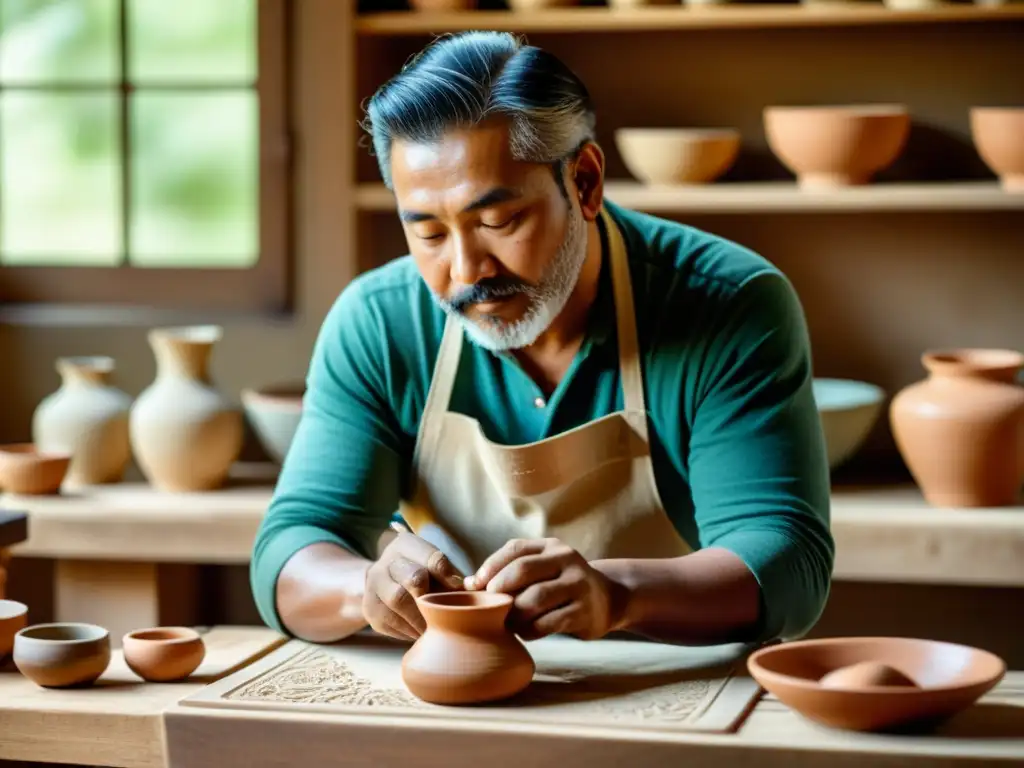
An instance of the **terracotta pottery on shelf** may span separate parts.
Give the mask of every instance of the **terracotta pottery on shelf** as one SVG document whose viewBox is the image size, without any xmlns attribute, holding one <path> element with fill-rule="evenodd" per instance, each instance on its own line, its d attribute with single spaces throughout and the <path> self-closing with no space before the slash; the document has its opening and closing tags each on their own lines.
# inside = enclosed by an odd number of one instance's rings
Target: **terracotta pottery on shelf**
<svg viewBox="0 0 1024 768">
<path fill-rule="evenodd" d="M 27 626 L 28 610 L 26 605 L 17 601 L 0 599 L 0 660 L 5 659 L 12 651 L 16 634 Z"/>
<path fill-rule="evenodd" d="M 188 678 L 199 666 L 205 657 L 205 645 L 201 635 L 196 630 L 185 627 L 158 627 L 138 630 L 125 634 L 122 640 L 122 647 L 126 665 L 142 679 L 152 682 L 173 682 Z"/>
<path fill-rule="evenodd" d="M 71 453 L 53 453 L 40 451 L 31 443 L 0 445 L 0 491 L 24 495 L 54 495 L 59 493 L 71 462 Z"/>
<path fill-rule="evenodd" d="M 978 153 L 987 166 L 1000 178 L 1003 189 L 1009 192 L 1024 192 L 1024 107 L 975 107 L 970 110 L 970 119 L 972 138 Z"/>
<path fill-rule="evenodd" d="M 827 189 L 867 184 L 879 172 L 891 165 L 898 157 L 907 143 L 911 125 L 909 112 L 904 105 L 851 105 L 847 106 L 772 106 L 765 108 L 763 117 L 766 139 L 771 152 L 794 174 L 802 187 Z"/>
<path fill-rule="evenodd" d="M 988 349 L 963 349 L 926 352 L 921 358 L 928 377 L 899 391 L 890 405 L 890 418 L 893 435 L 898 449 L 925 498 L 931 505 L 945 507 L 996 507 L 1017 503 L 1024 476 L 1024 388 L 1016 381 L 1024 362 L 1024 354 L 1010 350 Z"/>
<path fill-rule="evenodd" d="M 408 0 L 412 10 L 426 12 L 437 12 L 456 11 L 475 10 L 478 4 L 476 0 Z"/>
<path fill-rule="evenodd" d="M 566 7 L 578 5 L 578 0 L 506 0 L 510 10 L 517 11 L 531 11 L 549 8 Z"/>
<path fill-rule="evenodd" d="M 41 687 L 50 688 L 80 687 L 90 685 L 98 679 L 108 667 L 111 657 L 109 632 L 101 626 L 82 623 L 52 623 L 31 626 L 19 631 L 15 637 L 13 652 L 14 663 L 21 673 Z"/>
<path fill-rule="evenodd" d="M 806 718 L 831 727 L 859 731 L 881 731 L 935 724 L 965 709 L 998 684 L 1007 669 L 1002 659 L 987 651 L 951 643 L 912 638 L 854 637 L 794 641 L 762 648 L 748 658 L 748 669 L 755 680 L 783 703 Z"/>
<path fill-rule="evenodd" d="M 128 422 L 132 398 L 109 382 L 115 364 L 111 357 L 96 356 L 92 357 L 69 357 L 57 359 L 56 367 L 62 378 L 60 389 L 42 400 L 33 416 L 33 441 L 40 450 L 72 454 L 67 477 L 70 483 L 87 485 L 120 482 L 131 457 Z"/>
<path fill-rule="evenodd" d="M 281 463 L 288 452 L 302 416 L 305 387 L 301 384 L 293 384 L 268 387 L 260 389 L 247 389 L 242 391 L 241 399 L 246 416 L 262 446 L 276 462 Z"/>
<path fill-rule="evenodd" d="M 729 170 L 738 156 L 741 140 L 739 132 L 731 129 L 626 128 L 615 131 L 615 143 L 627 168 L 633 176 L 646 183 L 672 185 L 709 183 L 713 181 Z"/>
<path fill-rule="evenodd" d="M 424 595 L 416 599 L 428 628 L 405 655 L 402 662 L 402 677 L 410 692 L 424 701 L 439 704 L 470 704 L 507 699 L 530 685 L 535 669 L 534 661 L 523 644 L 504 624 L 514 600 L 511 595 L 482 592 L 449 592 Z"/>
<path fill-rule="evenodd" d="M 157 374 L 155 382 L 141 394 L 133 406 L 130 416 L 131 443 L 140 469 L 155 487 L 168 491 L 200 491 L 216 489 L 223 484 L 242 447 L 243 423 L 241 408 L 232 403 L 214 386 L 209 373 L 209 361 L 215 344 L 221 338 L 222 330 L 219 326 L 196 326 L 192 327 L 157 329 L 150 332 L 149 339 L 157 360 Z"/>
<path fill-rule="evenodd" d="M 645 7 L 650 6 L 679 5 L 681 0 L 608 0 L 608 6 L 613 9 Z"/>
</svg>

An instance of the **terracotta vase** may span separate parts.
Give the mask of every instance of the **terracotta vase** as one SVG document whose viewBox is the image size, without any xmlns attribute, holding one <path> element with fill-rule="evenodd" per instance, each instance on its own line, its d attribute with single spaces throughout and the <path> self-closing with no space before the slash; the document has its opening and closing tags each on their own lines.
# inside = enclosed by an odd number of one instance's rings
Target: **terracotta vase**
<svg viewBox="0 0 1024 768">
<path fill-rule="evenodd" d="M 513 596 L 483 592 L 451 592 L 425 595 L 416 599 L 427 626 L 426 630 L 402 659 L 402 678 L 412 694 L 425 701 L 438 704 L 469 704 L 506 699 L 525 689 L 531 682 L 535 669 L 534 661 L 520 640 L 506 628 L 505 622 L 512 605 Z"/>
<path fill-rule="evenodd" d="M 110 357 L 70 357 L 57 359 L 56 368 L 63 381 L 58 390 L 41 401 L 33 416 L 33 440 L 38 450 L 44 453 L 71 453 L 72 459 L 67 475 L 68 482 L 75 484 L 99 484 L 120 482 L 131 457 L 128 422 L 132 398 L 109 382 L 115 362 Z"/>
<path fill-rule="evenodd" d="M 243 438 L 243 420 L 240 407 L 230 402 L 212 383 L 208 369 L 213 347 L 220 338 L 223 330 L 215 325 L 153 330 L 148 336 L 157 361 L 157 375 L 154 383 L 141 394 L 132 409 L 130 417 L 131 443 L 140 469 L 154 486 L 166 491 L 199 491 L 216 489 L 222 485 L 241 450 Z"/>
<path fill-rule="evenodd" d="M 899 451 L 928 502 L 941 507 L 990 507 L 1011 505 L 1017 502 L 1024 477 L 1024 388 L 1016 380 L 1024 361 L 1024 353 L 990 348 L 927 352 L 921 359 L 929 374 L 927 378 L 904 389 L 893 399 L 889 410 L 892 430 Z"/>
</svg>

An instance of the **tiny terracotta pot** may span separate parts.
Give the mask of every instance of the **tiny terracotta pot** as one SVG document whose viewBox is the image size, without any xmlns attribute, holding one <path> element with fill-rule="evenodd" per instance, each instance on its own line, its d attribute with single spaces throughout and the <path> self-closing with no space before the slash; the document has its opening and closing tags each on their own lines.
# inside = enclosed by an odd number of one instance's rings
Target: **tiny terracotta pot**
<svg viewBox="0 0 1024 768">
<path fill-rule="evenodd" d="M 31 443 L 0 445 L 0 490 L 23 495 L 54 495 L 59 493 L 71 463 L 71 453 L 41 452 Z"/>
<path fill-rule="evenodd" d="M 740 133 L 732 129 L 682 129 L 630 128 L 615 131 L 615 141 L 624 163 L 632 175 L 645 183 L 671 185 L 710 183 L 729 170 L 737 158 L 740 146 Z"/>
<path fill-rule="evenodd" d="M 184 680 L 197 669 L 205 657 L 205 645 L 200 634 L 193 629 L 185 627 L 160 627 L 133 631 L 123 636 L 122 645 L 125 662 L 134 673 L 145 680 L 152 682 L 170 682 Z"/>
<path fill-rule="evenodd" d="M 891 165 L 900 155 L 909 137 L 911 123 L 908 109 L 901 105 L 852 105 L 825 107 L 799 107 L 781 106 L 767 107 L 764 111 L 764 124 L 767 143 L 774 155 L 796 176 L 801 187 L 819 189 L 868 184 L 876 174 Z"/>
<path fill-rule="evenodd" d="M 108 667 L 111 657 L 109 633 L 103 627 L 81 623 L 53 623 L 30 626 L 18 632 L 15 637 L 13 652 L 14 663 L 21 673 L 41 687 L 54 688 L 83 687 L 93 684 Z"/>
<path fill-rule="evenodd" d="M 989 168 L 1000 178 L 1003 189 L 1009 192 L 1024 192 L 1024 107 L 1012 108 L 976 107 L 970 110 L 970 119 L 972 136 L 977 152 Z"/>
<path fill-rule="evenodd" d="M 15 635 L 27 625 L 28 607 L 22 603 L 11 600 L 0 600 L 0 661 L 12 653 Z"/>
<path fill-rule="evenodd" d="M 832 727 L 860 731 L 882 731 L 917 725 L 933 725 L 967 708 L 998 684 L 1006 673 L 1006 664 L 998 656 L 983 650 L 950 643 L 912 638 L 855 637 L 804 640 L 765 647 L 748 657 L 748 667 L 755 680 L 783 703 L 810 720 Z"/>
<path fill-rule="evenodd" d="M 404 656 L 402 664 L 403 680 L 412 694 L 425 701 L 437 704 L 471 704 L 506 699 L 525 689 L 531 683 L 535 669 L 534 661 L 521 641 L 504 624 L 514 601 L 511 595 L 483 592 L 450 592 L 424 595 L 416 599 L 427 626 L 426 630 Z"/>
<path fill-rule="evenodd" d="M 410 7 L 416 11 L 436 12 L 474 10 L 477 6 L 477 0 L 409 0 Z"/>
<path fill-rule="evenodd" d="M 506 0 L 510 10 L 517 11 L 530 11 L 548 8 L 565 7 L 574 6 L 578 4 L 578 0 Z"/>
</svg>

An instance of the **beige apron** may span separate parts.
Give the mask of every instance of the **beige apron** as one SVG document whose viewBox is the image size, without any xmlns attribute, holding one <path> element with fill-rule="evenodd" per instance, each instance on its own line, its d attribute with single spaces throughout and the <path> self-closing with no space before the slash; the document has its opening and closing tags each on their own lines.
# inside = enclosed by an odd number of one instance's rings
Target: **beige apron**
<svg viewBox="0 0 1024 768">
<path fill-rule="evenodd" d="M 616 312 L 621 379 L 625 409 L 549 438 L 516 447 L 491 443 L 475 419 L 447 410 L 464 341 L 459 321 L 447 319 L 415 447 L 412 498 L 401 505 L 400 513 L 413 531 L 440 548 L 465 575 L 474 572 L 484 559 L 511 539 L 556 537 L 590 560 L 606 558 L 660 558 L 681 556 L 692 551 L 665 514 L 656 487 L 649 445 L 644 392 L 627 253 L 620 230 L 605 210 L 601 214 L 607 236 Z"/>
</svg>

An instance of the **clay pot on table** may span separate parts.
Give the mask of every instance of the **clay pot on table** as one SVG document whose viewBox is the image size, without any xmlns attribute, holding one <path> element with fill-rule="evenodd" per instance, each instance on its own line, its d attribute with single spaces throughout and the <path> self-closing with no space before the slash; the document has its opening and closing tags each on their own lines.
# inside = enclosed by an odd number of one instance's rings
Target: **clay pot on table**
<svg viewBox="0 0 1024 768">
<path fill-rule="evenodd" d="M 13 651 L 14 662 L 21 673 L 42 687 L 53 688 L 78 687 L 90 685 L 96 681 L 108 667 L 111 657 L 109 633 L 104 627 L 81 623 L 54 623 L 29 626 L 16 634 Z"/>
<path fill-rule="evenodd" d="M 145 680 L 152 682 L 171 682 L 185 679 L 197 669 L 205 657 L 205 645 L 201 636 L 196 630 L 185 627 L 159 627 L 132 631 L 123 636 L 122 645 L 125 662 L 134 673 Z"/>
<path fill-rule="evenodd" d="M 405 655 L 402 664 L 402 677 L 411 693 L 424 701 L 439 704 L 467 704 L 501 700 L 512 696 L 526 688 L 532 680 L 535 669 L 534 661 L 522 643 L 504 624 L 514 599 L 510 595 L 481 592 L 450 592 L 424 595 L 416 599 L 428 628 Z"/>
<path fill-rule="evenodd" d="M 732 129 L 696 129 L 628 128 L 615 131 L 615 141 L 624 163 L 632 175 L 645 183 L 672 185 L 710 183 L 728 171 L 737 158 L 740 146 L 740 133 Z"/>
<path fill-rule="evenodd" d="M 978 153 L 992 172 L 999 176 L 1004 190 L 1010 192 L 1024 192 L 1024 108 L 976 107 L 970 110 L 970 119 L 972 138 Z"/>
<path fill-rule="evenodd" d="M 114 362 L 109 356 L 60 358 L 55 365 L 63 380 L 60 388 L 40 403 L 33 416 L 33 439 L 39 450 L 71 454 L 71 461 L 67 476 L 68 481 L 75 484 L 102 484 L 120 481 L 131 458 L 128 422 L 131 399 L 127 394 L 110 384 L 110 376 L 114 369 Z"/>
<path fill-rule="evenodd" d="M 60 453 L 53 453 L 41 451 L 31 443 L 0 445 L 0 491 L 26 495 L 54 495 L 59 493 L 71 462 L 71 454 L 66 452 Z"/>
<path fill-rule="evenodd" d="M 157 380 L 137 398 L 130 415 L 131 443 L 140 469 L 155 487 L 168 491 L 202 491 L 216 489 L 223 484 L 242 447 L 243 435 L 243 419 L 241 409 L 225 397 L 212 382 L 209 372 L 209 361 L 215 344 L 221 338 L 222 329 L 216 325 L 152 330 L 148 336 L 157 360 Z"/>
<path fill-rule="evenodd" d="M 28 609 L 25 604 L 11 600 L 0 599 L 0 662 L 12 652 L 15 635 L 27 625 Z"/>
<path fill-rule="evenodd" d="M 870 183 L 874 175 L 891 165 L 903 150 L 909 137 L 911 121 L 907 108 L 901 105 L 852 105 L 848 106 L 772 106 L 764 109 L 764 127 L 768 146 L 778 159 L 797 176 L 799 186 L 807 188 L 839 188 Z"/>
<path fill-rule="evenodd" d="M 1016 504 L 1024 477 L 1024 388 L 1016 380 L 1024 362 L 1024 354 L 1015 351 L 994 349 L 964 349 L 926 352 L 921 358 L 929 376 L 903 389 L 894 398 L 890 406 L 890 421 L 896 445 L 926 500 L 932 505 L 946 507 L 995 507 Z"/>
</svg>

